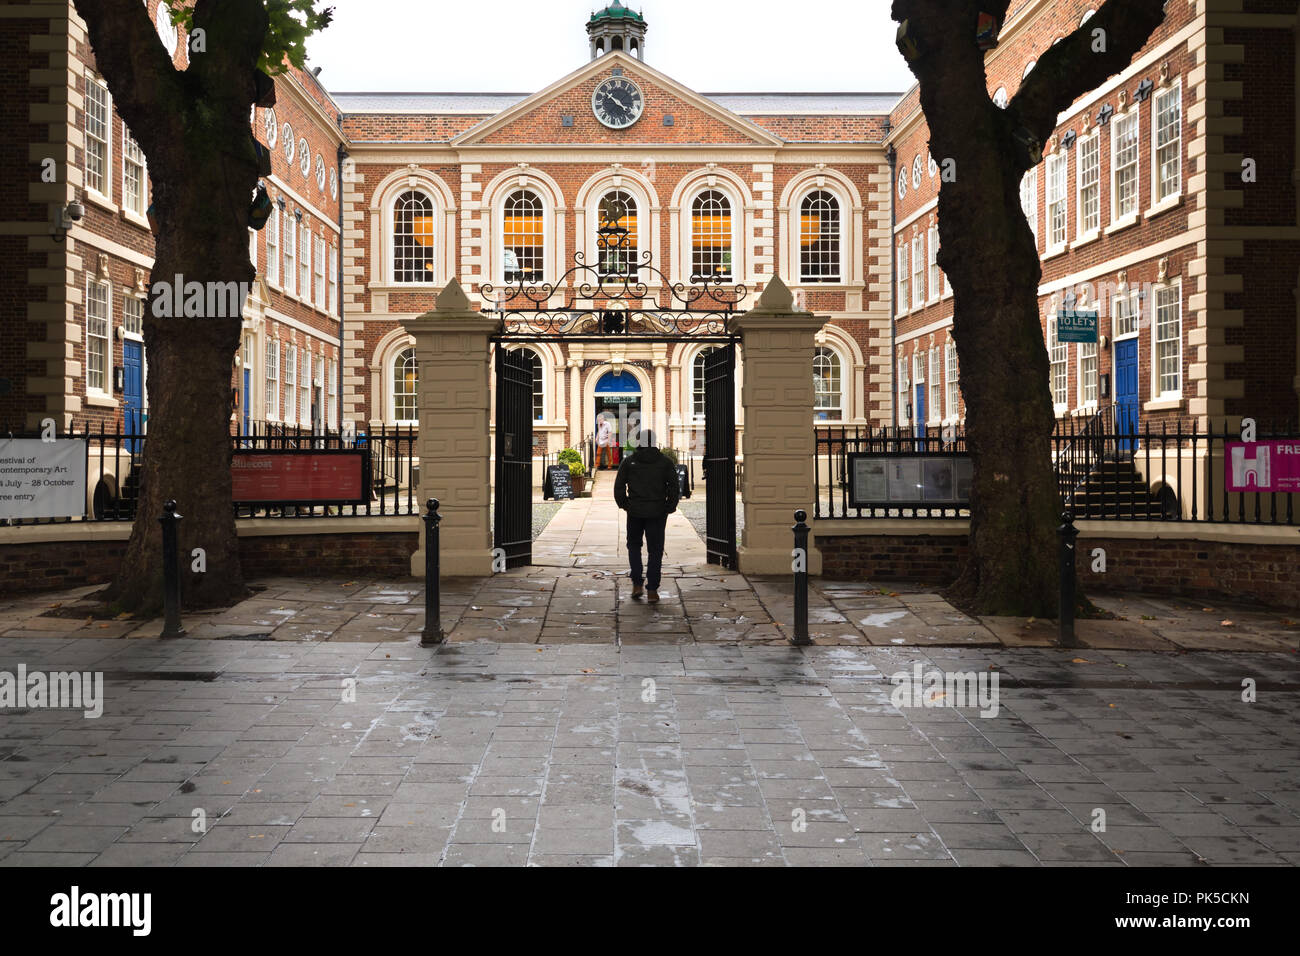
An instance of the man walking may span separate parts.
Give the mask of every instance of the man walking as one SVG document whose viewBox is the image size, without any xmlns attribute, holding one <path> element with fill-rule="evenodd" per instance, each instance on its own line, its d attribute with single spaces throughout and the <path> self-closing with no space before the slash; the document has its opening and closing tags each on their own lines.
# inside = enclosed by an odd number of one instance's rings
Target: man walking
<svg viewBox="0 0 1300 956">
<path fill-rule="evenodd" d="M 677 509 L 679 494 L 678 476 L 675 466 L 655 445 L 655 435 L 647 430 L 642 432 L 640 446 L 621 463 L 615 480 L 614 495 L 619 508 L 627 512 L 627 544 L 633 589 L 631 598 L 640 599 L 643 595 L 643 584 L 647 586 L 649 603 L 658 603 L 667 516 Z M 643 536 L 649 557 L 648 567 L 643 570 L 641 551 Z"/>
</svg>

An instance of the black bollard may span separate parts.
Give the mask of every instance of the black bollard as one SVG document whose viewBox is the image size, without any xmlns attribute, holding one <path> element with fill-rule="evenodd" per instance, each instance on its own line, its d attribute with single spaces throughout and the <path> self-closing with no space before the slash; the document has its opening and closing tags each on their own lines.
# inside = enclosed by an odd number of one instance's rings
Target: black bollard
<svg viewBox="0 0 1300 956">
<path fill-rule="evenodd" d="M 1058 528 L 1060 569 L 1059 640 L 1059 644 L 1064 647 L 1075 646 L 1074 620 L 1076 597 L 1076 542 L 1079 532 L 1074 526 L 1074 515 L 1068 511 L 1062 514 L 1062 525 Z"/>
<path fill-rule="evenodd" d="M 179 637 L 185 634 L 181 619 L 180 607 L 181 601 L 180 571 L 178 561 L 177 525 L 183 516 L 176 511 L 177 505 L 173 499 L 164 504 L 163 515 L 158 518 L 162 528 L 162 547 L 163 569 L 164 627 L 161 638 Z"/>
<path fill-rule="evenodd" d="M 792 643 L 799 647 L 812 644 L 808 630 L 808 575 L 807 571 L 808 553 L 808 544 L 810 529 L 806 523 L 807 513 L 802 509 L 796 511 L 794 515 L 796 524 L 792 528 L 794 535 L 794 614 Z"/>
<path fill-rule="evenodd" d="M 445 639 L 440 617 L 440 538 L 439 525 L 442 517 L 438 513 L 439 503 L 438 499 L 430 498 L 427 503 L 427 512 L 423 517 L 426 528 L 426 543 L 425 580 L 426 588 L 425 603 L 426 613 L 425 624 L 421 631 L 420 647 L 431 647 L 442 643 Z"/>
</svg>

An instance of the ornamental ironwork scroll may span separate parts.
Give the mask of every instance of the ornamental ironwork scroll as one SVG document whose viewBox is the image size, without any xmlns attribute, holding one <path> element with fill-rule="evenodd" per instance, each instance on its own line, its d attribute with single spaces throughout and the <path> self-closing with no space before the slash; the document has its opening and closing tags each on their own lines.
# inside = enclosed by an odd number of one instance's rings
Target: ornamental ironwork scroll
<svg viewBox="0 0 1300 956">
<path fill-rule="evenodd" d="M 606 216 L 598 232 L 596 262 L 589 262 L 582 250 L 574 253 L 572 266 L 554 281 L 537 281 L 507 253 L 506 281 L 501 287 L 486 282 L 479 287 L 484 298 L 496 307 L 485 311 L 502 319 L 504 329 L 498 338 L 587 337 L 729 339 L 735 334 L 734 318 L 749 289 L 723 275 L 692 275 L 689 283 L 671 281 L 654 263 L 651 251 L 637 251 L 634 233 L 623 224 L 624 217 Z"/>
</svg>

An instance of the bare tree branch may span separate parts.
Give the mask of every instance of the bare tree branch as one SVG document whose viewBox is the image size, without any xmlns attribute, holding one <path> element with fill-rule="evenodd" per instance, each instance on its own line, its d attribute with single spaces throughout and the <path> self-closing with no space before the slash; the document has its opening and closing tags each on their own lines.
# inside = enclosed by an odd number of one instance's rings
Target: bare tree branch
<svg viewBox="0 0 1300 956">
<path fill-rule="evenodd" d="M 1164 0 L 1107 0 L 1093 17 L 1067 37 L 1044 52 L 1009 104 L 1008 111 L 1041 143 L 1055 130 L 1058 116 L 1081 96 L 1095 89 L 1112 76 L 1126 69 L 1165 17 Z"/>
</svg>

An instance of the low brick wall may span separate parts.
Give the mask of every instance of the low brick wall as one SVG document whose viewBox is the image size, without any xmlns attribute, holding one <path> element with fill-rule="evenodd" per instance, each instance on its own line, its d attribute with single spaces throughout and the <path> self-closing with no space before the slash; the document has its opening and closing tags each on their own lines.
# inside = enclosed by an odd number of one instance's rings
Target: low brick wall
<svg viewBox="0 0 1300 956">
<path fill-rule="evenodd" d="M 1081 588 L 1086 592 L 1133 591 L 1166 595 L 1206 595 L 1257 602 L 1279 608 L 1300 609 L 1300 529 L 1233 525 L 1126 528 L 1117 534 L 1114 523 L 1079 522 L 1078 573 Z M 823 575 L 826 579 L 890 581 L 944 587 L 954 582 L 969 549 L 963 522 L 947 522 L 933 534 L 901 533 L 895 520 L 877 534 L 852 533 L 846 521 L 818 529 L 814 542 L 822 554 Z M 1094 550 L 1105 550 L 1105 573 L 1092 572 Z M 914 520 L 912 527 L 929 523 Z"/>
<path fill-rule="evenodd" d="M 313 523 L 313 533 L 301 533 L 302 520 L 240 522 L 239 526 L 241 562 L 245 576 L 251 579 L 264 576 L 293 575 L 409 578 L 411 556 L 419 547 L 419 532 L 411 528 L 412 519 L 381 518 L 377 519 L 333 519 Z M 125 554 L 130 526 L 94 525 L 54 525 L 0 529 L 0 595 L 28 593 L 107 583 Z"/>
</svg>

